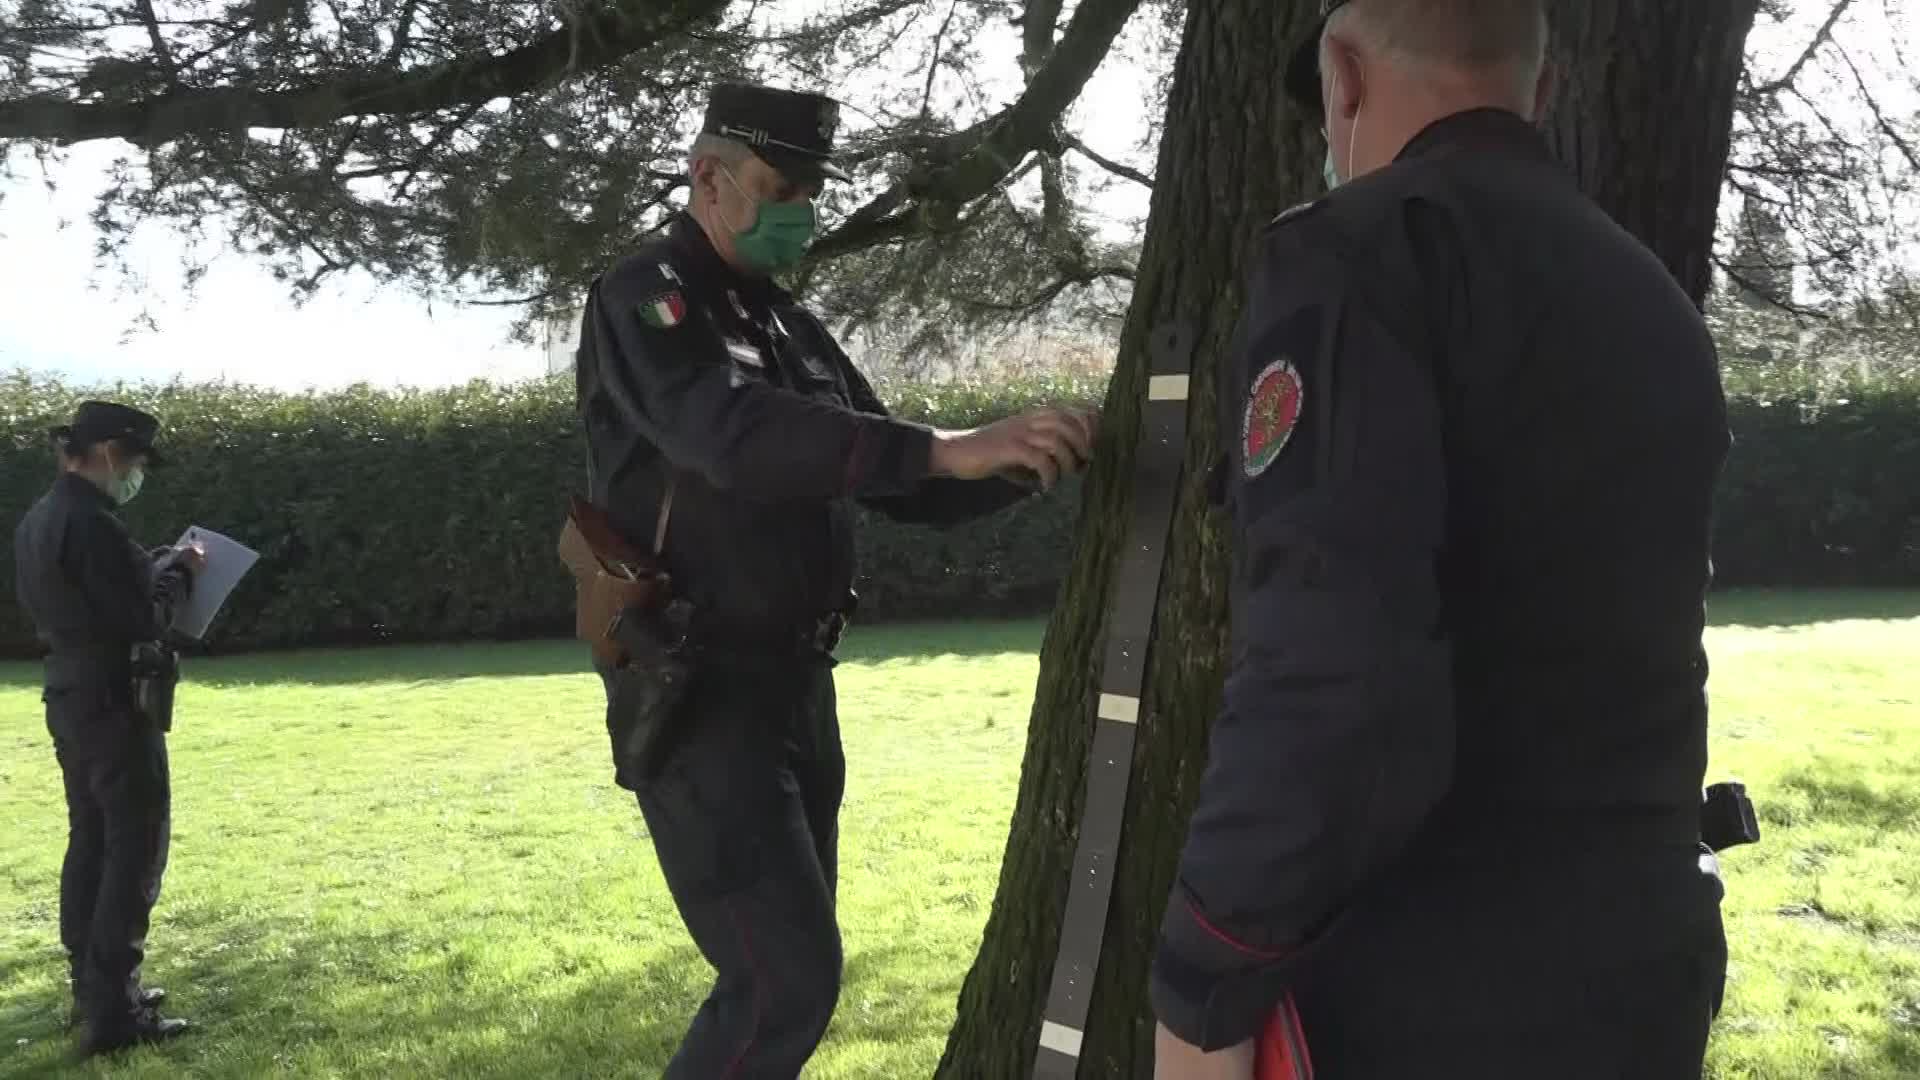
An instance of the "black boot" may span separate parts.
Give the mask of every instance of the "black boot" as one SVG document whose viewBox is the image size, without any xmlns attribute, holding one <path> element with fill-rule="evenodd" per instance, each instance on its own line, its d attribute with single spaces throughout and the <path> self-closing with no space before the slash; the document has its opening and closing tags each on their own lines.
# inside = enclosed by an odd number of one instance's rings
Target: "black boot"
<svg viewBox="0 0 1920 1080">
<path fill-rule="evenodd" d="M 158 1011 L 144 1010 L 129 1022 L 117 1023 L 110 1027 L 97 1023 L 90 1023 L 86 1026 L 78 1053 L 82 1059 L 115 1052 L 138 1046 L 159 1044 L 187 1034 L 193 1026 L 184 1019 L 160 1017 Z"/>
<path fill-rule="evenodd" d="M 157 988 L 142 988 L 137 1000 L 139 1008 L 144 1011 L 152 1011 L 167 997 L 166 990 Z M 74 1002 L 70 1010 L 68 1021 L 68 1028 L 78 1028 L 84 1023 L 85 1015 L 83 1003 L 84 993 L 76 990 Z"/>
</svg>

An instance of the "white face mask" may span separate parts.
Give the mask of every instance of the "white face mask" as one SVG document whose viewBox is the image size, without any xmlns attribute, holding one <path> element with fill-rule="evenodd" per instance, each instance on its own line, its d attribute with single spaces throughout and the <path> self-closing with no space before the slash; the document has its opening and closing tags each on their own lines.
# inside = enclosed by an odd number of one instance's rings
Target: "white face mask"
<svg viewBox="0 0 1920 1080">
<path fill-rule="evenodd" d="M 1340 187 L 1344 181 L 1336 167 L 1332 143 L 1330 137 L 1327 137 L 1327 151 L 1323 166 L 1323 175 L 1328 191 Z M 1359 122 L 1364 110 L 1364 97 L 1360 106 L 1357 110 L 1350 135 L 1346 179 L 1350 180 L 1354 174 L 1355 155 L 1357 148 Z M 1338 90 L 1337 77 L 1331 89 Z"/>
<path fill-rule="evenodd" d="M 107 492 L 117 505 L 123 506 L 132 501 L 139 493 L 144 483 L 144 467 L 137 464 L 130 466 L 122 473 L 109 456 L 108 463 L 108 477 Z"/>
<path fill-rule="evenodd" d="M 135 465 L 118 478 L 114 495 L 118 505 L 125 505 L 130 502 L 138 495 L 144 484 L 144 468 Z"/>
</svg>

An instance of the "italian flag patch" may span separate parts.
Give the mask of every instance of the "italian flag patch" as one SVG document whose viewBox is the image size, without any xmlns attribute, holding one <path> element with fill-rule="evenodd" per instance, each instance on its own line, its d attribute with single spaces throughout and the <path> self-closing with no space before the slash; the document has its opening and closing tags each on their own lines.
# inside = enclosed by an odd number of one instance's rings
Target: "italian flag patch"
<svg viewBox="0 0 1920 1080">
<path fill-rule="evenodd" d="M 671 329 L 683 322 L 686 312 L 686 304 L 682 295 L 678 290 L 671 290 L 642 303 L 639 307 L 640 316 L 645 323 L 657 329 Z"/>
</svg>

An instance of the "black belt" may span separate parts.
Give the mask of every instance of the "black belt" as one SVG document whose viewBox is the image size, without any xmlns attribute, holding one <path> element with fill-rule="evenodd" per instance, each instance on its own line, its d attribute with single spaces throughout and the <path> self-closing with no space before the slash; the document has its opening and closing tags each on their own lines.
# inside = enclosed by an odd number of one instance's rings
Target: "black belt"
<svg viewBox="0 0 1920 1080">
<path fill-rule="evenodd" d="M 1144 391 L 1141 426 L 1135 452 L 1130 522 L 1112 587 L 1099 698 L 1088 765 L 1086 795 L 1056 957 L 1032 1075 L 1038 1080 L 1071 1080 L 1078 1072 L 1079 1056 L 1104 937 L 1145 681 L 1146 665 L 1173 513 L 1182 476 L 1193 343 L 1192 331 L 1183 324 L 1156 327 L 1150 338 L 1151 367 Z"/>
<path fill-rule="evenodd" d="M 1409 849 L 1408 860 L 1417 863 L 1463 856 L 1476 857 L 1491 856 L 1534 859 L 1543 851 L 1617 852 L 1667 848 L 1691 848 L 1701 843 L 1701 811 L 1693 806 L 1618 808 L 1508 804 L 1497 807 L 1444 806 L 1433 813 Z"/>
<path fill-rule="evenodd" d="M 103 677 L 129 677 L 132 670 L 132 647 L 126 643 L 56 647 L 46 655 L 43 662 L 46 681 L 49 685 L 79 680 L 88 680 Z"/>
<path fill-rule="evenodd" d="M 851 614 L 842 611 L 769 629 L 714 625 L 701 625 L 697 620 L 688 635 L 687 645 L 694 652 L 769 659 L 789 659 L 831 656 L 840 644 L 851 621 Z"/>
</svg>

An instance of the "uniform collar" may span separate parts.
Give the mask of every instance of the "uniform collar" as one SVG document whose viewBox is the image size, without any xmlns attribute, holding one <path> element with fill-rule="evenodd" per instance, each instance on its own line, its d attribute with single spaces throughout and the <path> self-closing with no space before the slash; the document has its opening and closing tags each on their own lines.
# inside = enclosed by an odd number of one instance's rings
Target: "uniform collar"
<svg viewBox="0 0 1920 1080">
<path fill-rule="evenodd" d="M 117 509 L 117 505 L 111 497 L 97 485 L 78 473 L 63 471 L 56 479 L 55 488 L 67 495 L 84 500 L 92 500 L 104 509 L 111 510 Z"/>
<path fill-rule="evenodd" d="M 669 242 L 676 253 L 684 257 L 686 264 L 680 268 L 689 271 L 703 283 L 711 287 L 735 291 L 748 302 L 769 306 L 788 301 L 789 295 L 768 277 L 744 275 L 727 264 L 718 254 L 705 230 L 689 212 L 683 210 L 676 214 L 670 227 Z"/>
<path fill-rule="evenodd" d="M 1395 160 L 1410 160 L 1454 149 L 1516 154 L 1552 161 L 1553 155 L 1544 134 L 1532 123 L 1518 114 L 1504 109 L 1485 107 L 1456 113 L 1434 122 L 1413 138 Z"/>
</svg>

